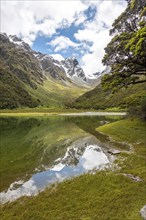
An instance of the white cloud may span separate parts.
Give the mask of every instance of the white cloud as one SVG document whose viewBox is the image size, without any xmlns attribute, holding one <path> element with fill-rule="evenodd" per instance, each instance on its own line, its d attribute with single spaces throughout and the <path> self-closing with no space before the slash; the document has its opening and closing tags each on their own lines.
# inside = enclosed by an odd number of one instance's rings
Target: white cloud
<svg viewBox="0 0 146 220">
<path fill-rule="evenodd" d="M 96 37 L 95 33 L 97 33 L 93 30 L 87 29 L 82 29 L 84 30 L 80 30 L 76 33 L 74 35 L 75 38 L 80 41 L 84 41 L 93 42 Z"/>
<path fill-rule="evenodd" d="M 39 32 L 43 33 L 42 34 L 50 36 L 55 33 L 57 28 L 62 28 L 66 26 L 70 26 L 71 23 L 75 21 L 79 14 L 88 7 L 80 1 L 76 2 L 76 1 L 59 0 L 53 1 L 10 1 L 6 0 L 1 2 L 1 32 L 4 32 L 8 34 L 15 34 L 23 38 L 27 38 L 28 42 L 32 43 L 34 41 L 29 35 L 33 33 L 36 37 Z"/>
<path fill-rule="evenodd" d="M 84 29 L 78 30 L 78 32 L 74 34 L 74 37 L 81 42 L 86 42 L 86 43 L 90 42 L 91 46 L 87 54 L 84 54 L 82 58 L 81 57 L 81 62 L 83 66 L 85 73 L 90 75 L 95 72 L 100 71 L 102 71 L 104 68 L 101 61 L 104 55 L 104 49 L 108 43 L 111 39 L 111 36 L 109 36 L 109 30 L 112 26 L 112 24 L 116 18 L 120 15 L 125 8 L 126 6 L 126 2 L 124 1 L 118 1 L 111 0 L 107 1 L 102 1 L 92 2 L 92 6 L 96 7 L 97 12 L 93 20 L 91 21 L 86 21 L 84 24 Z M 89 0 L 88 5 L 90 2 Z"/>
<path fill-rule="evenodd" d="M 77 26 L 84 23 L 87 18 L 84 14 L 82 11 L 81 14 L 80 12 L 76 18 L 75 25 Z"/>
<path fill-rule="evenodd" d="M 126 3 L 127 2 L 123 1 L 125 3 L 121 4 L 121 1 L 109 0 L 111 1 L 103 1 L 102 4 L 101 3 L 97 9 L 96 20 L 99 24 L 103 24 L 104 23 L 111 28 L 112 24 L 116 17 L 117 18 L 122 12 L 124 8 L 125 10 Z"/>
<path fill-rule="evenodd" d="M 60 37 L 56 37 L 55 39 L 48 43 L 50 45 L 56 48 L 55 49 L 54 51 L 56 52 L 61 51 L 70 47 L 71 47 L 75 48 L 79 46 L 80 45 L 72 41 L 68 38 L 64 36 L 58 36 Z"/>
<path fill-rule="evenodd" d="M 62 55 L 58 54 L 50 54 L 50 56 L 51 56 L 56 60 L 60 61 L 64 60 L 64 57 Z"/>
</svg>

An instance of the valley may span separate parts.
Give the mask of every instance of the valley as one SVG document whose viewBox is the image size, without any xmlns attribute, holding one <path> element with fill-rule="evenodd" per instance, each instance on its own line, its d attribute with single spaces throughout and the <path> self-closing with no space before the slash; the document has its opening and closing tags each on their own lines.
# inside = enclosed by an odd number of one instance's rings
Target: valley
<svg viewBox="0 0 146 220">
<path fill-rule="evenodd" d="M 91 79 L 89 83 L 82 69 L 79 65 L 78 62 L 75 58 L 69 58 L 65 60 L 60 62 L 54 59 L 53 57 L 33 51 L 27 44 L 15 36 L 8 36 L 4 34 L 0 34 L 1 48 L 1 61 L 0 65 L 1 79 L 1 84 L 0 88 L 1 100 L 0 108 L 3 109 L 7 108 L 10 109 L 25 107 L 33 108 L 39 106 L 44 106 L 49 108 L 54 107 L 59 108 L 67 105 L 72 102 L 78 97 L 87 91 L 92 89 L 93 85 L 97 79 Z"/>
<path fill-rule="evenodd" d="M 0 190 L 0 220 L 146 220 L 146 107 L 146 4 L 144 0 L 72 1 L 47 1 L 1 1 L 1 5 L 0 60 Z"/>
</svg>

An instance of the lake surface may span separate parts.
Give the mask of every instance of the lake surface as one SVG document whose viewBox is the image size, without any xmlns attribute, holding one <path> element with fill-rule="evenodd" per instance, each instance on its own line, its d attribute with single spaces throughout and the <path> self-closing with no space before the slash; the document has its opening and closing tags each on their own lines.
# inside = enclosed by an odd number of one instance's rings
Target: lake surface
<svg viewBox="0 0 146 220">
<path fill-rule="evenodd" d="M 1 189 L 0 197 L 2 203 L 15 200 L 22 196 L 27 196 L 36 195 L 47 187 L 53 183 L 60 182 L 68 178 L 72 177 L 95 170 L 99 170 L 107 168 L 109 169 L 115 157 L 108 153 L 107 147 L 114 147 L 107 137 L 95 131 L 95 129 L 102 124 L 121 119 L 122 116 L 81 116 L 79 117 L 52 116 L 48 117 L 29 118 L 11 117 L 4 117 L 0 118 L 0 124 L 1 128 L 0 137 L 1 153 L 0 174 L 1 178 L 0 191 Z"/>
</svg>

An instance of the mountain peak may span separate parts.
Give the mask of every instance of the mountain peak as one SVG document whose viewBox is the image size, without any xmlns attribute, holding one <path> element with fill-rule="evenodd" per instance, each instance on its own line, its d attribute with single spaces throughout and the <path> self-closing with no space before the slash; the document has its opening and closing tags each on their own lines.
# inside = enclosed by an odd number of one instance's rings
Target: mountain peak
<svg viewBox="0 0 146 220">
<path fill-rule="evenodd" d="M 81 80 L 86 81 L 86 77 L 84 72 L 82 68 L 79 65 L 79 64 L 78 60 L 74 57 L 69 57 L 71 58 L 66 58 L 66 59 L 61 61 L 61 63 L 66 72 L 67 76 L 73 78 L 79 78 Z"/>
<path fill-rule="evenodd" d="M 25 51 L 32 52 L 32 50 L 29 45 L 20 38 L 15 35 L 10 35 L 8 36 L 10 41 L 11 42 L 17 45 L 18 48 L 21 48 L 25 50 Z"/>
<path fill-rule="evenodd" d="M 22 40 L 15 35 L 9 35 L 9 39 L 14 42 L 22 42 Z"/>
</svg>

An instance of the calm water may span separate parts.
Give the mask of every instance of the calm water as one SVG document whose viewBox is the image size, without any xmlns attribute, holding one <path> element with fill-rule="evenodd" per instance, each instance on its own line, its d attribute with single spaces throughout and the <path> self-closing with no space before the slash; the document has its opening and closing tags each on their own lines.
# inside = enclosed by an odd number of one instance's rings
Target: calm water
<svg viewBox="0 0 146 220">
<path fill-rule="evenodd" d="M 1 156 L 0 170 L 1 182 L 0 186 L 1 190 L 0 196 L 1 198 L 1 202 L 5 202 L 14 200 L 22 196 L 28 196 L 37 194 L 48 186 L 53 183 L 62 181 L 67 178 L 79 175 L 96 169 L 100 170 L 101 169 L 108 168 L 114 159 L 107 151 L 107 145 L 111 144 L 106 136 L 102 135 L 95 131 L 95 128 L 104 123 L 121 119 L 121 117 L 103 117 L 95 116 L 81 117 L 49 116 L 51 117 L 33 118 L 1 118 L 0 121 L 1 130 L 0 134 Z"/>
</svg>

